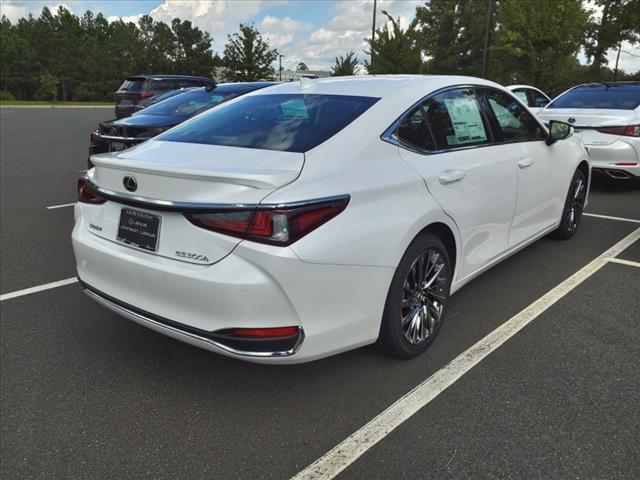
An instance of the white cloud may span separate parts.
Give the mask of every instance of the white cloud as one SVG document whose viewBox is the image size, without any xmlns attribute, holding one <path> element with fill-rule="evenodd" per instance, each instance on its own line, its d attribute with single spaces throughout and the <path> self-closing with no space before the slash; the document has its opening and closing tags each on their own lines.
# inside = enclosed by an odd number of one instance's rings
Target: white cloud
<svg viewBox="0 0 640 480">
<path fill-rule="evenodd" d="M 43 8 L 47 7 L 54 15 L 57 11 L 59 6 L 62 6 L 73 13 L 73 9 L 65 3 L 53 3 L 50 1 L 46 1 L 34 0 L 29 2 L 25 2 L 20 0 L 2 0 L 0 3 L 0 17 L 3 15 L 7 17 L 12 23 L 16 23 L 21 18 L 27 17 L 30 13 L 37 17 L 41 13 Z"/>
<path fill-rule="evenodd" d="M 364 38 L 370 38 L 373 16 L 373 0 L 353 0 L 335 3 L 332 7 L 332 19 L 328 24 L 319 28 L 311 33 L 306 39 L 302 39 L 288 60 L 293 61 L 305 61 L 311 69 L 327 69 L 334 64 L 335 56 L 344 55 L 349 51 L 354 51 L 361 62 L 368 56 L 363 52 L 369 48 Z M 381 11 L 385 10 L 394 18 L 400 17 L 401 26 L 406 27 L 414 16 L 416 7 L 424 3 L 424 0 L 378 0 L 376 11 L 376 25 L 379 29 L 387 20 Z"/>
</svg>

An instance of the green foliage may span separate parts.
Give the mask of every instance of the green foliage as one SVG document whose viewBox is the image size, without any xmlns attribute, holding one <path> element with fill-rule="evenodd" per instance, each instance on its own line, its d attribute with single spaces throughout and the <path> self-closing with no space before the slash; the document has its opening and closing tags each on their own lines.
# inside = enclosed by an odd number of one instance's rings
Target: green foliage
<svg viewBox="0 0 640 480">
<path fill-rule="evenodd" d="M 14 25 L 4 16 L 0 22 L 0 65 L 0 88 L 9 91 L 18 99 L 30 99 L 48 96 L 50 92 L 45 90 L 40 78 L 47 73 L 59 79 L 59 100 L 113 100 L 113 94 L 126 76 L 144 73 L 185 74 L 212 76 L 214 68 L 221 60 L 211 52 L 212 39 L 208 33 L 203 32 L 189 22 L 174 19 L 170 25 L 155 21 L 149 16 L 143 16 L 138 24 L 119 20 L 109 23 L 101 13 L 95 15 L 89 11 L 77 17 L 60 5 L 55 14 L 45 7 L 38 18 L 31 16 L 21 19 Z"/>
<path fill-rule="evenodd" d="M 636 44 L 640 43 L 640 0 L 594 0 L 594 5 L 601 9 L 600 19 L 592 18 L 588 20 L 587 38 L 585 45 L 585 53 L 592 61 L 590 74 L 593 80 L 597 80 L 606 75 L 601 66 L 606 65 L 606 56 L 607 50 L 618 47 L 621 41 L 626 41 Z"/>
<path fill-rule="evenodd" d="M 482 66 L 487 0 L 432 0 L 424 5 L 416 9 L 416 19 L 418 23 L 419 45 L 429 59 L 424 66 L 423 70 L 428 73 L 443 74 L 480 75 Z M 495 22 L 492 17 L 492 29 Z M 524 1 L 522 3 L 536 3 Z"/>
<path fill-rule="evenodd" d="M 349 76 L 355 74 L 355 69 L 358 64 L 358 59 L 356 56 L 355 52 L 351 51 L 345 56 L 336 57 L 335 64 L 332 68 L 331 76 Z"/>
<path fill-rule="evenodd" d="M 58 86 L 60 82 L 59 78 L 55 76 L 48 73 L 46 73 L 39 76 L 39 81 L 40 87 L 36 94 L 36 98 L 40 100 L 45 100 L 56 101 L 58 89 Z"/>
<path fill-rule="evenodd" d="M 375 38 L 373 42 L 369 39 L 364 40 L 369 44 L 370 51 L 366 53 L 372 57 L 372 63 L 365 61 L 366 68 L 370 74 L 383 73 L 395 74 L 404 73 L 419 73 L 422 64 L 421 55 L 417 40 L 417 19 L 413 20 L 406 30 L 402 29 L 399 18 L 395 19 L 383 10 L 382 12 L 391 24 L 391 28 L 385 23 L 383 27 L 376 30 Z"/>
<path fill-rule="evenodd" d="M 490 69 L 491 77 L 503 84 L 521 83 L 526 82 L 552 94 L 561 91 L 575 83 L 574 73 L 581 71 L 576 56 L 584 42 L 588 15 L 581 3 L 575 0 L 538 0 L 534 2 L 515 0 L 501 0 L 497 14 L 498 29 L 495 35 L 495 41 L 491 48 L 492 63 Z"/>
<path fill-rule="evenodd" d="M 271 49 L 269 44 L 253 26 L 240 24 L 240 32 L 228 36 L 228 42 L 225 46 L 224 51 L 224 63 L 228 70 L 226 74 L 227 79 L 231 81 L 249 81 L 268 80 L 273 79 L 275 75 L 275 71 L 271 64 L 278 58 L 278 53 L 276 49 Z"/>
<path fill-rule="evenodd" d="M 0 101 L 14 101 L 15 99 L 15 97 L 9 92 L 4 90 L 0 90 Z"/>
</svg>

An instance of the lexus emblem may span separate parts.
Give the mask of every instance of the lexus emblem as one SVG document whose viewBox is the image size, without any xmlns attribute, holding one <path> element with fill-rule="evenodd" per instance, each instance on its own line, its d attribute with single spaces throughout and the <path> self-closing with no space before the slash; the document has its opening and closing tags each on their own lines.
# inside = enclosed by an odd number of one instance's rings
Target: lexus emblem
<svg viewBox="0 0 640 480">
<path fill-rule="evenodd" d="M 126 189 L 131 192 L 133 192 L 137 190 L 137 183 L 136 179 L 132 176 L 125 176 L 123 180 L 123 184 Z"/>
<path fill-rule="evenodd" d="M 568 120 L 569 123 L 574 124 L 576 120 L 574 117 L 570 117 Z"/>
</svg>

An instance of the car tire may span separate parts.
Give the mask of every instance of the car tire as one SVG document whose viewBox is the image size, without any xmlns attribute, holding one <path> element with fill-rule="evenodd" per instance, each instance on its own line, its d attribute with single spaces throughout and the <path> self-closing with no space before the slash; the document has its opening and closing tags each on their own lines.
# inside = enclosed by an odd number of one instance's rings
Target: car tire
<svg viewBox="0 0 640 480">
<path fill-rule="evenodd" d="M 396 270 L 390 286 L 383 314 L 379 339 L 379 343 L 388 354 L 401 358 L 411 358 L 425 351 L 435 338 L 446 315 L 452 277 L 452 268 L 447 250 L 441 240 L 433 234 L 423 233 L 416 238 L 407 249 Z"/>
<path fill-rule="evenodd" d="M 581 221 L 585 203 L 587 191 L 587 180 L 585 174 L 580 170 L 576 170 L 570 184 L 569 190 L 565 202 L 560 223 L 557 229 L 553 233 L 554 237 L 561 240 L 568 240 L 574 236 Z"/>
</svg>

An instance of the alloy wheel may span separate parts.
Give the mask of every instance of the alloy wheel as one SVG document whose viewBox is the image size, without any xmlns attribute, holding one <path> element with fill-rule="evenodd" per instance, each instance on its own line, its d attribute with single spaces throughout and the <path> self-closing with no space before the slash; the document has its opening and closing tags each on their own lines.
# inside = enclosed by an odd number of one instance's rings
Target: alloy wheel
<svg viewBox="0 0 640 480">
<path fill-rule="evenodd" d="M 420 254 L 413 262 L 406 276 L 400 309 L 401 327 L 404 338 L 412 345 L 419 345 L 428 339 L 435 331 L 442 318 L 444 307 L 448 294 L 448 274 L 447 267 L 444 256 L 436 249 L 428 249 Z"/>
<path fill-rule="evenodd" d="M 576 230 L 582 215 L 586 198 L 586 183 L 583 178 L 578 177 L 573 184 L 569 200 L 568 223 L 568 229 L 570 233 Z"/>
</svg>

